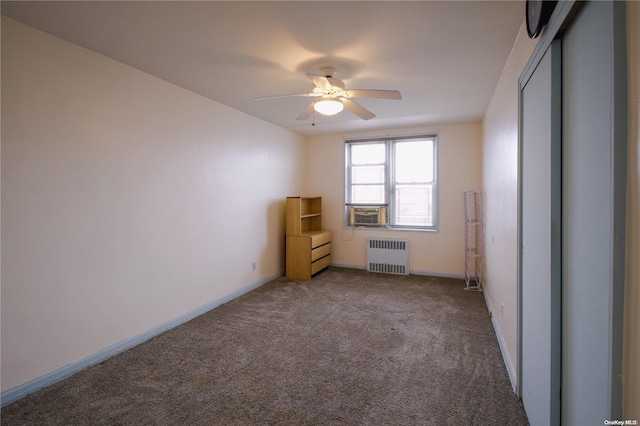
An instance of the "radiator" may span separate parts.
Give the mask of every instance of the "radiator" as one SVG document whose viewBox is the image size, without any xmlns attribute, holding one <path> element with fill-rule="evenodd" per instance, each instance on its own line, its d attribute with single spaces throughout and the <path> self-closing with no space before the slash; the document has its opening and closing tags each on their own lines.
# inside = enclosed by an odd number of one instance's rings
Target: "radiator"
<svg viewBox="0 0 640 426">
<path fill-rule="evenodd" d="M 409 240 L 400 239 L 367 238 L 367 271 L 403 275 L 409 275 Z"/>
</svg>

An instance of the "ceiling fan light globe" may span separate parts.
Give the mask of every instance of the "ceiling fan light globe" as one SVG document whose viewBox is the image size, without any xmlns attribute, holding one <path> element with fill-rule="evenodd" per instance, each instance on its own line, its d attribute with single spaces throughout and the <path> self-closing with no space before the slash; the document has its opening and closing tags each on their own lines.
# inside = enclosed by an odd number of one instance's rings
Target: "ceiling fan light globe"
<svg viewBox="0 0 640 426">
<path fill-rule="evenodd" d="M 331 116 L 329 115 L 334 115 L 342 111 L 345 106 L 339 101 L 331 99 L 326 99 L 324 100 L 319 100 L 315 102 L 314 107 L 315 111 L 321 114 Z"/>
</svg>

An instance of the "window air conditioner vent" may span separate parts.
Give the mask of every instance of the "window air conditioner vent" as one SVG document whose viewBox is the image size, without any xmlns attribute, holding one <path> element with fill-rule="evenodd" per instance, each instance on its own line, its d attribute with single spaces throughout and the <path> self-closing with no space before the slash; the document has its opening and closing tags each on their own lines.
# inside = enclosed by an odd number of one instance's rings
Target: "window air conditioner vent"
<svg viewBox="0 0 640 426">
<path fill-rule="evenodd" d="M 349 207 L 349 226 L 382 226 L 386 225 L 386 207 L 382 206 L 364 206 L 360 207 Z"/>
</svg>

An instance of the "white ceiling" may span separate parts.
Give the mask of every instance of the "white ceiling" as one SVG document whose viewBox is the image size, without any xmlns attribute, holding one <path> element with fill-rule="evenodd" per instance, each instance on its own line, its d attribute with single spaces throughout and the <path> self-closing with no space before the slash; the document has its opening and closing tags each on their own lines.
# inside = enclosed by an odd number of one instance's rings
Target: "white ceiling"
<svg viewBox="0 0 640 426">
<path fill-rule="evenodd" d="M 524 17 L 524 1 L 477 1 L 253 1 L 139 1 L 1 2 L 2 14 L 156 76 L 238 110 L 302 134 L 310 135 L 481 120 Z M 378 116 L 366 122 L 346 110 L 333 117 L 316 115 L 314 127 L 311 120 L 295 120 L 312 99 L 299 97 L 257 100 L 253 97 L 309 92 L 313 86 L 304 73 L 318 74 L 320 65 L 332 65 L 348 88 L 400 90 L 403 100 L 363 99 L 357 101 Z"/>
</svg>

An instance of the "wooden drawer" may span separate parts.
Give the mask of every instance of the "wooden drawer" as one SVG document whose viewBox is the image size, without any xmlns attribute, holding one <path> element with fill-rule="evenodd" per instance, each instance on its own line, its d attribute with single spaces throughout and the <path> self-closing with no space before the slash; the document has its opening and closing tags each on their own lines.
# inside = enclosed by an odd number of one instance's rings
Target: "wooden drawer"
<svg viewBox="0 0 640 426">
<path fill-rule="evenodd" d="M 312 249 L 320 246 L 330 242 L 331 240 L 331 233 L 327 231 L 325 232 L 319 232 L 312 235 L 311 236 L 311 247 Z"/>
<path fill-rule="evenodd" d="M 321 246 L 314 248 L 311 252 L 311 262 L 313 262 L 331 253 L 331 243 L 328 243 Z"/>
<path fill-rule="evenodd" d="M 311 275 L 312 275 L 329 266 L 331 262 L 331 255 L 328 255 L 312 263 L 311 264 Z"/>
</svg>

